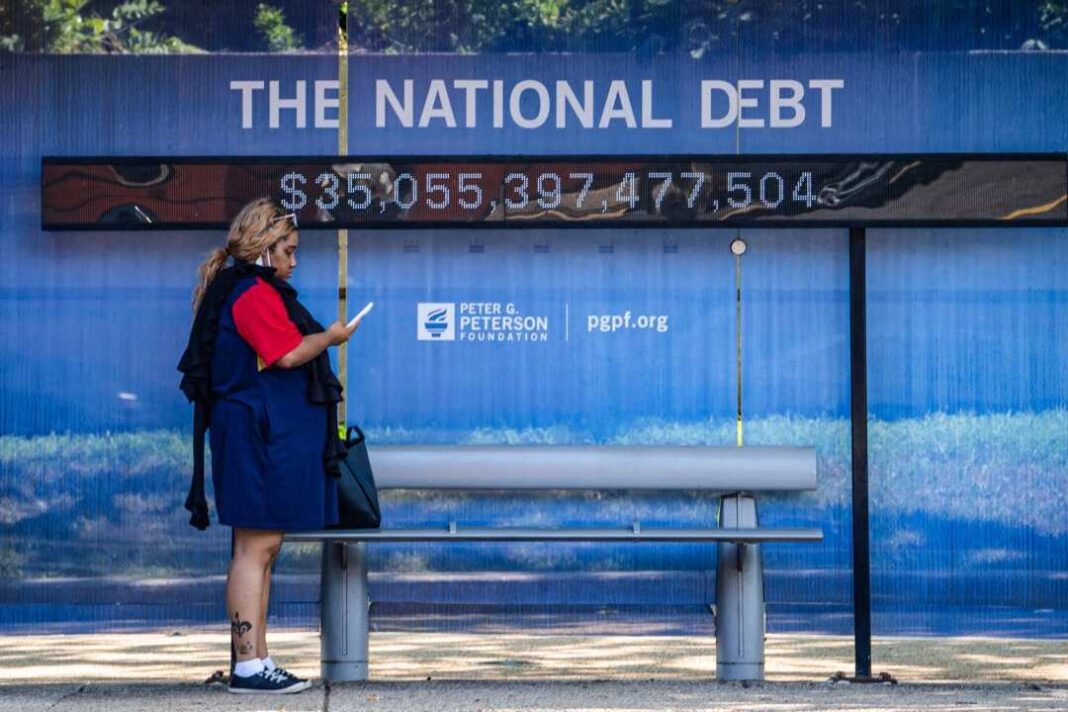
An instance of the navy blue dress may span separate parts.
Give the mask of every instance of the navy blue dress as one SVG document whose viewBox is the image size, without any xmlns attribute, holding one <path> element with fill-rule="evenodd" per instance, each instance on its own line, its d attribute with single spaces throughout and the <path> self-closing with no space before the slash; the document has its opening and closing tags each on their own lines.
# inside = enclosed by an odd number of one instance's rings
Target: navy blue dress
<svg viewBox="0 0 1068 712">
<path fill-rule="evenodd" d="M 327 418 L 326 406 L 310 402 L 307 396 L 307 372 L 305 368 L 281 369 L 270 365 L 297 346 L 302 337 L 289 319 L 278 291 L 262 280 L 252 276 L 239 283 L 223 309 L 212 359 L 213 399 L 210 418 L 210 441 L 213 485 L 220 523 L 235 527 L 287 531 L 317 530 L 338 521 L 337 482 L 325 473 L 323 458 Z"/>
</svg>

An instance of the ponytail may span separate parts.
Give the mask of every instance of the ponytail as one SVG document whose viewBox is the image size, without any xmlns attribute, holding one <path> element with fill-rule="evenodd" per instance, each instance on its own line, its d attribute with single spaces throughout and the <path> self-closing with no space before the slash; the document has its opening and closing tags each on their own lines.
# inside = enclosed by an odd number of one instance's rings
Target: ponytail
<svg viewBox="0 0 1068 712">
<path fill-rule="evenodd" d="M 254 262 L 257 257 L 295 229 L 295 223 L 284 219 L 282 207 L 276 202 L 268 198 L 260 198 L 247 203 L 232 220 L 228 235 L 226 248 L 216 248 L 199 267 L 198 273 L 199 283 L 193 291 L 192 304 L 195 313 L 199 307 L 207 288 L 221 270 L 231 254 L 237 261 Z"/>
<path fill-rule="evenodd" d="M 198 276 L 199 282 L 193 291 L 192 302 L 193 311 L 196 312 L 207 289 L 218 273 L 222 270 L 229 255 L 228 250 L 216 247 L 198 269 Z"/>
</svg>

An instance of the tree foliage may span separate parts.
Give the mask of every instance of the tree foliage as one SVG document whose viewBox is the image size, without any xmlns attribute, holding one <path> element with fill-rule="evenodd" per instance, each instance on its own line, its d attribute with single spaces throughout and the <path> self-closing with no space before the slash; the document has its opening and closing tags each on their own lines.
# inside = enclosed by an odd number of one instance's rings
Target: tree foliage
<svg viewBox="0 0 1068 712">
<path fill-rule="evenodd" d="M 257 7 L 253 23 L 265 43 L 267 49 L 272 52 L 288 52 L 296 50 L 303 46 L 303 38 L 294 31 L 286 22 L 284 12 L 279 8 L 260 3 Z"/>
<path fill-rule="evenodd" d="M 4 21 L 0 21 L 0 48 L 16 51 L 31 51 L 67 54 L 74 53 L 177 53 L 200 51 L 175 37 L 163 35 L 145 28 L 145 23 L 164 12 L 163 6 L 154 0 L 127 0 L 117 5 L 105 16 L 87 10 L 88 0 L 17 0 L 14 4 L 5 6 Z"/>
<path fill-rule="evenodd" d="M 709 52 L 740 51 L 781 52 L 1018 49 L 1029 43 L 1065 47 L 1066 0 L 775 0 L 427 0 L 407 2 L 392 0 L 351 0 L 349 22 L 350 46 L 383 52 L 618 51 L 645 53 L 686 52 L 698 57 Z"/>
<path fill-rule="evenodd" d="M 163 52 L 194 50 L 178 37 L 194 38 L 195 43 L 210 50 L 290 52 L 305 47 L 305 36 L 317 50 L 335 46 L 337 8 L 347 15 L 350 48 L 354 51 L 396 53 L 427 52 L 466 53 L 521 52 L 630 52 L 642 55 L 677 53 L 698 57 L 730 53 L 790 54 L 803 52 L 1015 50 L 1068 47 L 1068 0 L 745 0 L 354 0 L 350 2 L 282 0 L 230 0 L 220 3 L 169 0 L 169 13 L 157 0 L 0 0 L 0 49 L 40 52 Z"/>
</svg>

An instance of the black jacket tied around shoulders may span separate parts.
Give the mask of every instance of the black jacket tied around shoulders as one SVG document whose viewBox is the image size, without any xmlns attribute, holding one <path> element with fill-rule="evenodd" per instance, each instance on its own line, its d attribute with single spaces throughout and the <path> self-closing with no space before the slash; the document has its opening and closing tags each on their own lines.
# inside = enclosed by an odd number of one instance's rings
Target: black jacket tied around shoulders
<svg viewBox="0 0 1068 712">
<path fill-rule="evenodd" d="M 191 512 L 190 524 L 203 531 L 210 525 L 204 479 L 205 435 L 209 425 L 213 394 L 211 364 L 222 312 L 234 289 L 241 281 L 250 277 L 260 277 L 279 293 L 289 316 L 303 336 L 326 330 L 298 300 L 296 290 L 286 282 L 276 277 L 274 269 L 239 261 L 232 266 L 221 270 L 207 288 L 195 316 L 187 346 L 177 368 L 182 374 L 180 388 L 194 407 L 194 469 L 185 508 Z M 324 436 L 323 460 L 326 473 L 336 478 L 339 474 L 339 462 L 345 455 L 345 447 L 338 435 L 336 404 L 342 399 L 342 386 L 331 368 L 328 354 L 326 350 L 300 368 L 307 369 L 307 397 L 310 402 L 325 405 L 327 412 L 327 424 Z"/>
</svg>

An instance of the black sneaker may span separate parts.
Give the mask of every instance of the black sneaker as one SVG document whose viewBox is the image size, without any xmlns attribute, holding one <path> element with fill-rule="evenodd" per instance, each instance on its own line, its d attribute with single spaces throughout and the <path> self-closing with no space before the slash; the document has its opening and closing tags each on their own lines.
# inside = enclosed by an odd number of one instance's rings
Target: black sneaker
<svg viewBox="0 0 1068 712">
<path fill-rule="evenodd" d="M 281 672 L 277 669 L 270 671 L 265 669 L 254 675 L 245 677 L 246 676 L 231 675 L 228 691 L 232 693 L 241 694 L 254 694 L 258 693 L 273 694 L 287 694 L 300 692 L 311 687 L 312 682 Z"/>
<path fill-rule="evenodd" d="M 281 667 L 275 667 L 274 671 L 277 674 L 279 674 L 288 679 L 301 683 L 307 682 L 307 680 L 299 677 L 293 674 L 287 670 Z"/>
</svg>

